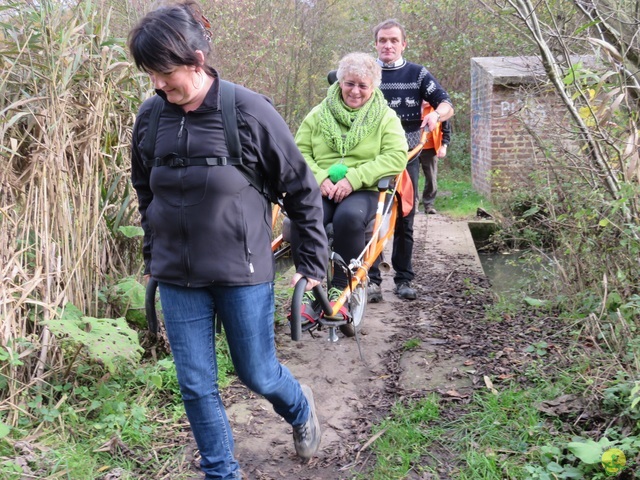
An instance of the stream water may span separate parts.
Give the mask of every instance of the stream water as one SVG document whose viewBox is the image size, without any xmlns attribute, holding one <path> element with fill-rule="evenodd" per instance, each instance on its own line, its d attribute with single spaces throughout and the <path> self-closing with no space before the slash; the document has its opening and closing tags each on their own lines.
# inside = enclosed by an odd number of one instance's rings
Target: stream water
<svg viewBox="0 0 640 480">
<path fill-rule="evenodd" d="M 493 221 L 479 220 L 468 222 L 469 229 L 477 250 L 485 274 L 490 281 L 494 292 L 499 295 L 512 295 L 522 291 L 530 277 L 525 259 L 526 250 L 494 251 L 485 249 L 491 245 L 491 238 L 498 228 L 497 224 Z"/>
<path fill-rule="evenodd" d="M 500 295 L 507 295 L 514 294 L 522 290 L 529 277 L 524 264 L 523 255 L 527 252 L 520 250 L 516 251 L 484 253 L 479 253 L 479 257 L 484 271 L 491 283 L 493 291 Z"/>
</svg>

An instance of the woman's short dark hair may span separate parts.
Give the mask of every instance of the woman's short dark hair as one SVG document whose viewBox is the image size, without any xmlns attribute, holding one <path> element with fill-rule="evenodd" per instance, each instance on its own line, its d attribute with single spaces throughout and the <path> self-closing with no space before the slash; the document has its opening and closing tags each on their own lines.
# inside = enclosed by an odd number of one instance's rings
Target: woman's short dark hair
<svg viewBox="0 0 640 480">
<path fill-rule="evenodd" d="M 198 4 L 190 0 L 182 2 L 163 6 L 146 14 L 130 32 L 128 39 L 128 46 L 137 68 L 144 71 L 167 72 L 177 66 L 184 65 L 195 66 L 200 64 L 196 54 L 196 50 L 202 51 L 206 59 L 211 50 L 211 34 L 209 30 L 210 25 L 204 16 Z"/>
</svg>

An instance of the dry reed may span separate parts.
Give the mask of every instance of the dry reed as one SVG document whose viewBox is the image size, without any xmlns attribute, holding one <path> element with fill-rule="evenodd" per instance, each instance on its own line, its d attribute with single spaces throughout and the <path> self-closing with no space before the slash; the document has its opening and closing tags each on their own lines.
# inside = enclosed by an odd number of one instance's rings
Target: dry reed
<svg viewBox="0 0 640 480">
<path fill-rule="evenodd" d="M 104 313 L 106 306 L 99 295 L 112 279 L 135 273 L 139 269 L 138 243 L 119 234 L 118 227 L 134 221 L 135 203 L 128 180 L 128 145 L 135 107 L 143 96 L 147 82 L 134 72 L 126 57 L 122 42 L 110 38 L 107 16 L 86 5 L 71 10 L 45 0 L 39 7 L 26 7 L 22 4 L 6 10 L 0 29 L 2 72 L 0 82 L 2 119 L 2 165 L 0 169 L 0 246 L 2 282 L 0 286 L 0 354 L 8 359 L 1 364 L 6 386 L 0 389 L 2 408 L 11 410 L 17 405 L 24 388 L 62 366 L 62 355 L 42 321 L 57 316 L 68 301 L 88 315 Z"/>
</svg>

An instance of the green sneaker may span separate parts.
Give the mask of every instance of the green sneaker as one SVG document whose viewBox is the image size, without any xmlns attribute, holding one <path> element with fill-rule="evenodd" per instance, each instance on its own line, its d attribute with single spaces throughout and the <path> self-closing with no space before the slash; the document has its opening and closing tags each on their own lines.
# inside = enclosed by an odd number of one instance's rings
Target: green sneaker
<svg viewBox="0 0 640 480">
<path fill-rule="evenodd" d="M 311 324 L 315 324 L 319 319 L 320 309 L 319 311 L 319 306 L 312 291 L 306 291 L 303 296 L 302 302 L 301 317 L 301 325 L 305 327 Z"/>
<path fill-rule="evenodd" d="M 302 304 L 312 306 L 316 299 L 312 291 L 310 289 L 309 291 L 305 291 L 304 296 L 303 294 Z"/>
<path fill-rule="evenodd" d="M 333 287 L 329 289 L 328 294 L 328 299 L 330 302 L 334 302 L 338 300 L 338 299 L 342 293 L 342 290 L 336 287 Z"/>
<path fill-rule="evenodd" d="M 339 298 L 344 291 L 339 288 L 333 287 L 329 289 L 327 296 L 330 303 L 333 308 Z M 340 308 L 336 315 L 330 319 L 335 320 L 339 320 L 339 316 L 340 314 L 345 321 L 349 317 L 348 310 L 348 306 L 344 303 Z"/>
</svg>

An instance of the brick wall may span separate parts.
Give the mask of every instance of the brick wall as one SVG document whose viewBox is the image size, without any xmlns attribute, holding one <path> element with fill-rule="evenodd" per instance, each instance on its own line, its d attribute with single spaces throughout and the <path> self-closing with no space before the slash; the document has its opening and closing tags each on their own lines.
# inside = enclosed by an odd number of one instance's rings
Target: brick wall
<svg viewBox="0 0 640 480">
<path fill-rule="evenodd" d="M 543 137 L 545 129 L 550 127 L 550 118 L 558 119 L 557 114 L 562 112 L 556 94 L 543 82 L 538 82 L 544 73 L 537 57 L 487 57 L 471 59 L 471 156 L 472 184 L 477 191 L 488 197 L 518 185 L 528 185 L 530 174 L 535 171 L 540 152 L 536 145 L 535 136 Z"/>
<path fill-rule="evenodd" d="M 491 167 L 491 109 L 493 89 L 492 77 L 488 72 L 472 59 L 471 66 L 471 160 L 472 182 L 474 189 L 489 197 L 491 193 L 491 180 L 489 174 Z"/>
</svg>

